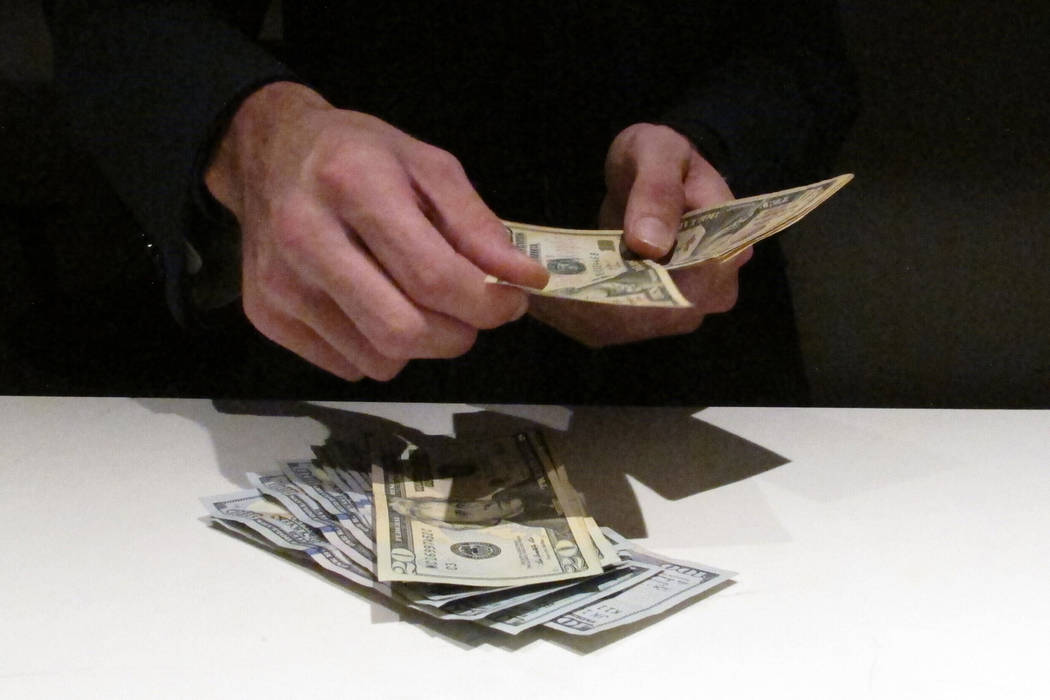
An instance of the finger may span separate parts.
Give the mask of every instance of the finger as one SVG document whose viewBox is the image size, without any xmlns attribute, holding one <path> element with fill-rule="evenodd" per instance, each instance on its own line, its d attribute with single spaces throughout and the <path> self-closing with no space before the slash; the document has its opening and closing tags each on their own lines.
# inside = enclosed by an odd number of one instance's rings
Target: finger
<svg viewBox="0 0 1050 700">
<path fill-rule="evenodd" d="M 474 342 L 474 328 L 454 318 L 418 306 L 402 292 L 375 260 L 332 215 L 313 204 L 293 207 L 295 214 L 282 216 L 284 233 L 280 234 L 281 254 L 300 280 L 308 280 L 311 286 L 324 290 L 376 350 L 386 357 L 405 360 L 420 357 L 452 357 L 463 353 Z M 271 286 L 278 289 L 281 283 L 279 279 L 270 281 Z"/>
<path fill-rule="evenodd" d="M 736 303 L 739 291 L 738 270 L 743 263 L 710 261 L 701 265 L 674 271 L 672 275 L 682 294 L 694 304 L 694 309 L 702 315 L 729 311 Z"/>
<path fill-rule="evenodd" d="M 712 207 L 733 199 L 733 194 L 724 179 L 710 163 L 693 150 L 690 158 L 689 166 L 684 183 L 684 189 L 687 209 L 692 210 Z"/>
<path fill-rule="evenodd" d="M 431 156 L 415 169 L 414 178 L 416 187 L 424 197 L 427 217 L 457 251 L 486 273 L 513 284 L 536 288 L 545 287 L 550 276 L 545 268 L 514 245 L 507 229 L 479 196 L 457 160 L 446 152 L 434 148 Z"/>
<path fill-rule="evenodd" d="M 303 322 L 367 376 L 383 381 L 393 378 L 405 365 L 407 359 L 389 357 L 379 352 L 357 328 L 336 303 L 322 291 L 305 296 L 284 295 L 281 300 L 284 305 L 280 309 L 291 317 Z"/>
<path fill-rule="evenodd" d="M 333 374 L 349 381 L 358 381 L 366 375 L 324 339 L 304 323 L 275 309 L 267 304 L 251 303 L 247 294 L 244 298 L 245 313 L 256 328 L 267 337 L 313 364 Z"/>
<path fill-rule="evenodd" d="M 405 294 L 421 309 L 429 309 L 476 328 L 492 328 L 520 317 L 527 308 L 527 298 L 523 291 L 511 287 L 487 284 L 482 270 L 456 251 L 447 239 L 439 233 L 420 209 L 419 197 L 402 170 L 388 170 L 364 181 L 358 181 L 338 204 L 338 211 L 381 267 Z M 353 202 L 377 202 L 380 206 L 355 206 Z"/>
<path fill-rule="evenodd" d="M 636 172 L 627 200 L 624 216 L 625 242 L 629 248 L 646 257 L 659 258 L 667 254 L 673 246 L 679 221 L 685 209 L 685 197 L 683 182 L 688 166 L 688 151 L 683 149 L 682 139 L 652 139 L 636 151 Z"/>
</svg>

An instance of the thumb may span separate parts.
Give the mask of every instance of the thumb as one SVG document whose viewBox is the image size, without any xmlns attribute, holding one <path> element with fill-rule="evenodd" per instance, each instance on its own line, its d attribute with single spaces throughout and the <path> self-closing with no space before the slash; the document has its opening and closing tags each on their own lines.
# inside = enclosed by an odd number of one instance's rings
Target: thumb
<svg viewBox="0 0 1050 700">
<path fill-rule="evenodd" d="M 685 208 L 684 176 L 683 169 L 675 166 L 680 159 L 647 158 L 640 161 L 629 193 L 624 215 L 624 240 L 628 248 L 644 257 L 655 259 L 665 256 L 673 247 L 679 223 Z"/>
</svg>

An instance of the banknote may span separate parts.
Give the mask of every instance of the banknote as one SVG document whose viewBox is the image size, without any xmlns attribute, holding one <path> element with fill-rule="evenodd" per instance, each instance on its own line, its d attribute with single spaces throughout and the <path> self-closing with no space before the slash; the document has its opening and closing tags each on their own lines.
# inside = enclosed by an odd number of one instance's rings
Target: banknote
<svg viewBox="0 0 1050 700">
<path fill-rule="evenodd" d="M 237 521 L 222 519 L 212 516 L 205 516 L 206 522 L 256 546 L 277 554 L 292 558 L 298 561 L 310 561 L 304 552 L 297 550 L 283 549 L 270 540 L 264 537 L 254 529 Z"/>
<path fill-rule="evenodd" d="M 516 593 L 522 591 L 522 586 L 479 587 L 442 584 L 408 583 L 396 583 L 392 586 L 404 599 L 418 605 L 433 607 L 461 606 L 469 598 L 485 596 L 494 601 L 503 599 L 510 592 Z M 607 570 L 621 563 L 622 559 L 606 536 L 591 517 L 586 517 L 585 522 L 604 570 Z M 530 587 L 540 589 L 546 586 L 546 590 L 553 590 L 549 584 L 540 584 Z M 479 609 L 480 605 L 473 605 L 472 609 Z"/>
<path fill-rule="evenodd" d="M 462 442 L 442 454 L 430 454 L 402 439 L 402 445 L 392 450 L 384 446 L 373 458 L 373 489 L 378 579 L 382 581 L 415 581 L 480 586 L 522 585 L 590 576 L 602 572 L 602 566 L 573 493 L 566 492 L 559 479 L 552 479 L 526 433 L 492 439 Z"/>
<path fill-rule="evenodd" d="M 733 200 L 711 208 L 690 212 L 682 217 L 671 257 L 665 265 L 666 269 L 678 269 L 713 260 L 726 260 L 759 241 L 783 230 L 811 212 L 849 182 L 854 176 L 848 174 L 803 186 L 768 194 Z"/>
<path fill-rule="evenodd" d="M 352 532 L 367 548 L 372 549 L 373 532 L 371 520 L 372 516 L 371 499 L 370 495 L 351 491 L 331 468 L 314 460 L 292 460 L 281 463 L 282 473 L 333 516 L 339 519 L 341 525 Z"/>
<path fill-rule="evenodd" d="M 681 308 L 691 306 L 690 302 L 682 295 L 664 267 L 652 261 L 627 257 L 622 247 L 622 231 L 598 231 L 559 229 L 504 222 L 515 245 L 543 264 L 550 274 L 549 283 L 541 290 L 527 289 L 530 293 L 600 303 L 635 306 Z M 489 277 L 488 281 L 497 282 L 497 278 Z"/>
<path fill-rule="evenodd" d="M 603 529 L 625 560 L 648 564 L 659 570 L 656 575 L 636 585 L 558 616 L 546 623 L 547 627 L 575 635 L 591 635 L 657 615 L 730 579 L 735 573 L 704 565 L 673 559 L 646 550 L 607 528 Z"/>
<path fill-rule="evenodd" d="M 256 488 L 233 493 L 201 499 L 209 513 L 218 520 L 234 522 L 246 526 L 281 549 L 302 552 L 321 567 L 357 584 L 371 588 L 376 588 L 371 572 L 355 563 L 332 545 L 316 530 L 306 525 L 281 505 L 267 498 Z"/>
<path fill-rule="evenodd" d="M 364 445 L 348 445 L 337 451 L 315 448 L 318 458 L 282 462 L 280 474 L 247 474 L 254 489 L 201 499 L 215 524 L 293 561 L 317 566 L 347 582 L 369 588 L 396 603 L 436 619 L 470 621 L 510 635 L 541 625 L 574 635 L 590 635 L 662 613 L 726 580 L 731 572 L 669 558 L 642 549 L 585 514 L 583 498 L 570 484 L 568 471 L 540 430 L 529 430 L 509 435 L 471 439 L 427 438 L 419 445 L 396 433 L 368 436 Z M 347 529 L 347 513 L 373 512 L 376 528 L 365 528 L 361 517 L 355 521 L 368 537 L 368 546 Z M 365 466 L 370 466 L 369 489 L 363 489 Z"/>
<path fill-rule="evenodd" d="M 402 596 L 405 603 L 414 608 L 439 619 L 476 621 L 501 611 L 516 607 L 578 584 L 578 578 L 566 581 L 506 587 L 497 589 L 482 589 L 475 595 L 461 597 L 438 606 L 429 600 L 404 596 L 406 591 L 395 584 L 392 587 L 396 594 Z"/>
<path fill-rule="evenodd" d="M 325 466 L 340 482 L 342 486 L 352 493 L 371 496 L 371 464 L 369 460 L 369 455 L 365 446 L 354 444 L 339 440 L 332 440 L 322 446 L 313 447 L 315 452 Z"/>
<path fill-rule="evenodd" d="M 678 308 L 692 306 L 678 289 L 668 271 L 716 260 L 727 260 L 757 242 L 783 230 L 812 211 L 850 181 L 854 176 L 848 174 L 800 187 L 731 201 L 713 207 L 689 212 L 682 217 L 670 258 L 663 264 L 640 259 L 625 247 L 622 230 L 588 230 L 552 228 L 507 221 L 503 222 L 514 245 L 544 266 L 550 274 L 550 280 L 542 290 L 526 288 L 530 293 L 589 302 L 648 307 Z M 500 282 L 495 277 L 489 277 L 488 282 Z"/>
<path fill-rule="evenodd" d="M 249 482 L 264 495 L 269 496 L 280 503 L 295 517 L 308 526 L 317 530 L 331 544 L 358 564 L 370 571 L 374 569 L 374 557 L 370 541 L 367 545 L 341 525 L 340 521 L 330 515 L 315 501 L 288 478 L 285 474 L 263 475 L 248 473 Z"/>
<path fill-rule="evenodd" d="M 580 512 L 586 512 L 583 495 L 572 486 L 563 462 L 556 455 L 550 443 L 542 431 L 535 430 L 525 433 L 536 455 L 541 461 L 550 478 L 560 482 L 562 493 L 574 500 L 573 507 Z M 608 539 L 593 517 L 587 516 L 584 520 L 602 566 L 606 568 L 620 563 L 621 559 L 616 549 Z"/>
<path fill-rule="evenodd" d="M 517 634 L 527 629 L 540 625 L 582 606 L 586 606 L 623 590 L 635 586 L 659 573 L 659 568 L 645 562 L 627 561 L 608 572 L 587 579 L 567 588 L 553 592 L 509 609 L 502 610 L 475 622 L 511 634 Z"/>
</svg>

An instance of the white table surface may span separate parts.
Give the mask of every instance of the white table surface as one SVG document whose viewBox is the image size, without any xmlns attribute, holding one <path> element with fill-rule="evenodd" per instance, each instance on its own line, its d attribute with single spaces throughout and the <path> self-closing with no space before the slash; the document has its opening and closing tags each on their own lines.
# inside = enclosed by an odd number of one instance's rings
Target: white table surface
<svg viewBox="0 0 1050 700">
<path fill-rule="evenodd" d="M 0 398 L 0 557 L 0 698 L 242 697 L 469 698 L 703 697 L 778 698 L 1050 698 L 1050 412 L 728 408 L 688 410 L 381 404 L 216 404 L 204 400 L 27 398 Z M 352 591 L 204 525 L 199 497 L 244 488 L 246 471 L 276 472 L 275 459 L 310 456 L 309 446 L 376 415 L 405 429 L 437 434 L 499 429 L 509 413 L 541 423 L 558 437 L 572 478 L 598 519 L 658 552 L 739 572 L 736 583 L 656 621 L 604 636 L 578 639 L 544 630 L 513 638 L 464 623 L 433 622 Z"/>
</svg>

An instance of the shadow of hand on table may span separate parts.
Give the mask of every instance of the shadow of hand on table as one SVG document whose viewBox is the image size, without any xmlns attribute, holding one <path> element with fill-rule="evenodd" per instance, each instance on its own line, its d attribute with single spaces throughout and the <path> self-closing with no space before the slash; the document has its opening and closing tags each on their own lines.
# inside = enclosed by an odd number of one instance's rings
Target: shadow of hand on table
<svg viewBox="0 0 1050 700">
<path fill-rule="evenodd" d="M 762 447 L 693 417 L 698 409 L 634 407 L 479 406 L 452 415 L 451 435 L 425 433 L 407 422 L 368 413 L 298 401 L 257 401 L 215 400 L 212 405 L 221 414 L 311 418 L 323 425 L 330 439 L 359 444 L 369 435 L 398 435 L 426 449 L 440 449 L 456 440 L 510 434 L 525 429 L 542 428 L 558 458 L 565 464 L 572 484 L 585 495 L 587 510 L 600 523 L 632 539 L 649 535 L 628 475 L 671 502 L 751 477 L 786 463 L 786 459 Z M 247 465 L 235 455 L 224 453 L 223 445 L 237 444 L 238 440 L 214 433 L 219 421 L 211 429 L 222 473 L 237 484 L 248 484 L 243 472 L 262 467 Z M 198 413 L 194 420 L 208 420 Z"/>
</svg>

